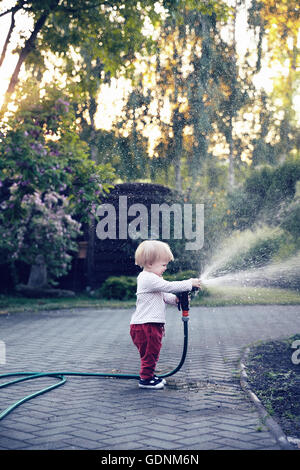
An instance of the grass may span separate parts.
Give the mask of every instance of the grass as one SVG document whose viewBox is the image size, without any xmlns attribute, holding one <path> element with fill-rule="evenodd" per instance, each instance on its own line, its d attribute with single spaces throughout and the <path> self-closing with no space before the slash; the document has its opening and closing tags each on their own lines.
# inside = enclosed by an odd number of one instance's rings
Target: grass
<svg viewBox="0 0 300 470">
<path fill-rule="evenodd" d="M 192 299 L 191 306 L 206 306 L 204 307 L 235 305 L 254 305 L 258 304 L 263 305 L 277 304 L 292 305 L 300 304 L 300 291 L 286 289 L 245 287 L 225 288 L 209 288 L 204 296 L 199 295 Z M 99 309 L 106 308 L 134 308 L 135 304 L 135 299 L 123 301 L 121 300 L 110 300 L 95 298 L 82 294 L 67 298 L 49 298 L 31 299 L 19 296 L 7 295 L 0 295 L 0 314 L 6 314 L 16 312 L 80 308 L 95 308 Z"/>
<path fill-rule="evenodd" d="M 208 289 L 208 296 L 201 297 L 193 299 L 193 305 L 214 306 L 239 305 L 268 305 L 272 304 L 276 305 L 295 305 L 300 304 L 300 292 L 295 290 L 289 289 L 254 287 L 216 287 Z"/>
<path fill-rule="evenodd" d="M 74 297 L 64 298 L 46 298 L 32 299 L 24 297 L 8 295 L 9 296 L 0 295 L 0 314 L 4 314 L 16 312 L 27 311 L 54 310 L 59 309 L 86 308 L 127 308 L 135 306 L 135 300 L 126 301 L 99 299 L 93 298 L 87 295 L 81 294 Z"/>
</svg>

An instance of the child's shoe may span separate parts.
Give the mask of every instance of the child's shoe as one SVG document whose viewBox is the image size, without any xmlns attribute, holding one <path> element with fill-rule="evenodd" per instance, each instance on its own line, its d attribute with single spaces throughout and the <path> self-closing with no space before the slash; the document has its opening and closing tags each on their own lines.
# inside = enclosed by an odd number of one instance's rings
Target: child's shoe
<svg viewBox="0 0 300 470">
<path fill-rule="evenodd" d="M 139 382 L 139 386 L 140 388 L 153 389 L 159 389 L 164 388 L 164 385 L 163 380 L 157 377 L 154 377 L 150 379 L 140 379 Z"/>
<path fill-rule="evenodd" d="M 167 382 L 164 378 L 160 378 L 162 381 L 165 386 L 167 383 Z M 155 375 L 154 376 L 155 379 L 159 379 L 159 377 Z"/>
</svg>

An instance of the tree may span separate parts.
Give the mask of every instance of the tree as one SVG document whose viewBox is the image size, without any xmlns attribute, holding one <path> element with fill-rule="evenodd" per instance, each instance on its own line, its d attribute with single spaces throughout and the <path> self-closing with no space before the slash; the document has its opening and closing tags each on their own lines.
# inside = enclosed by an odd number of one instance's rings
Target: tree
<svg viewBox="0 0 300 470">
<path fill-rule="evenodd" d="M 33 83 L 33 90 L 23 90 L 19 108 L 11 120 L 3 124 L 0 137 L 0 182 L 1 228 L 2 232 L 0 251 L 7 261 L 7 255 L 14 271 L 15 260 L 22 260 L 28 263 L 33 263 L 37 253 L 43 254 L 52 275 L 64 274 L 70 265 L 68 250 L 74 250 L 73 239 L 78 236 L 80 226 L 89 222 L 90 215 L 94 214 L 103 194 L 109 190 L 114 174 L 111 164 L 99 165 L 89 159 L 88 147 L 78 136 L 74 112 L 66 98 L 58 88 L 45 89 L 46 93 L 42 99 L 37 84 Z M 49 248 L 48 240 L 53 243 L 53 254 Z M 43 245 L 43 236 L 47 239 Z M 37 229 L 40 223 L 41 232 Z"/>
<path fill-rule="evenodd" d="M 59 88 L 53 86 L 46 89 L 46 95 L 41 98 L 39 89 L 36 83 L 32 83 L 29 90 L 23 89 L 19 100 L 20 104 L 19 109 L 8 122 L 3 124 L 0 145 L 1 156 L 0 167 L 0 181 L 10 181 L 9 185 L 17 183 L 20 197 L 28 193 L 32 193 L 36 190 L 46 191 L 50 189 L 68 197 L 73 211 L 73 215 L 79 218 L 79 222 L 86 222 L 93 206 L 104 192 L 108 190 L 110 181 L 114 178 L 114 172 L 110 164 L 98 165 L 89 158 L 87 145 L 79 137 L 76 127 L 76 122 L 73 110 L 70 103 Z"/>
<path fill-rule="evenodd" d="M 140 47 L 147 40 L 141 31 L 146 16 L 155 22 L 159 18 L 155 11 L 155 3 L 150 0 L 115 0 L 111 2 L 104 0 L 33 0 L 29 2 L 18 0 L 13 7 L 1 12 L 0 16 L 11 15 L 11 25 L 2 52 L 2 61 L 6 53 L 15 24 L 15 17 L 17 13 L 27 14 L 33 18 L 34 26 L 23 47 L 20 47 L 19 58 L 6 92 L 2 113 L 5 111 L 17 84 L 21 67 L 26 61 L 30 61 L 30 56 L 35 50 L 56 53 L 62 56 L 69 54 L 72 47 L 75 49 L 79 47 L 89 39 L 93 58 L 99 57 L 106 71 L 114 72 L 122 65 L 129 67 L 136 49 Z M 166 1 L 165 5 L 170 6 L 173 2 Z"/>
<path fill-rule="evenodd" d="M 213 131 L 212 123 L 213 123 L 217 97 L 216 92 L 216 88 L 212 79 L 212 65 L 214 61 L 215 37 L 215 16 L 202 15 L 195 11 L 189 15 L 189 21 L 188 25 L 193 35 L 193 39 L 192 56 L 191 60 L 192 70 L 187 79 L 188 89 L 189 117 L 189 123 L 193 129 L 193 149 L 192 158 L 190 164 L 190 172 L 192 176 L 192 185 L 194 185 L 201 174 L 204 164 L 208 158 L 209 137 Z"/>
<path fill-rule="evenodd" d="M 215 10 L 221 9 L 223 4 L 216 6 L 215 2 L 210 2 L 210 11 L 207 4 L 195 4 L 195 2 L 179 2 L 175 15 L 169 15 L 160 27 L 154 55 L 150 61 L 146 54 L 140 58 L 145 67 L 144 80 L 144 88 L 148 88 L 153 106 L 147 116 L 147 121 L 156 125 L 160 132 L 160 136 L 149 161 L 151 174 L 157 181 L 173 185 L 180 191 L 184 188 L 183 180 L 188 171 L 193 185 L 199 176 L 208 153 L 209 138 L 213 131 L 212 123 L 215 118 L 218 92 L 214 84 L 213 69 L 216 59 L 217 51 L 215 26 L 218 16 Z M 168 118 L 163 117 L 163 107 L 170 109 Z M 139 122 L 146 120 L 144 113 Z"/>
<path fill-rule="evenodd" d="M 245 181 L 242 187 L 236 189 L 233 193 L 229 195 L 229 211 L 227 219 L 232 228 L 243 229 L 250 227 L 256 223 L 267 223 L 275 226 L 279 225 L 280 219 L 287 206 L 291 203 L 296 193 L 296 186 L 300 176 L 300 163 L 296 161 L 294 162 L 286 162 L 274 168 L 267 166 L 252 171 Z"/>
<path fill-rule="evenodd" d="M 279 65 L 282 67 L 282 73 L 274 79 L 274 84 L 273 91 L 271 95 L 274 109 L 273 114 L 275 118 L 274 133 L 277 138 L 277 143 L 274 147 L 280 161 L 284 161 L 292 150 L 296 150 L 297 146 L 295 143 L 299 139 L 299 135 L 294 104 L 294 98 L 297 92 L 299 80 L 299 70 L 297 70 L 297 65 L 299 58 L 299 49 L 297 44 L 300 24 L 299 9 L 297 0 L 284 0 L 277 2 L 274 0 L 252 0 L 252 4 L 249 10 L 249 23 L 258 33 L 257 55 L 256 72 L 260 70 L 262 63 L 262 43 L 264 38 L 267 45 L 267 52 L 264 57 L 270 66 Z"/>
<path fill-rule="evenodd" d="M 123 109 L 123 116 L 119 117 L 116 127 L 116 137 L 120 158 L 120 163 L 117 168 L 120 168 L 120 176 L 126 180 L 146 179 L 149 174 L 148 167 L 147 145 L 146 138 L 141 134 L 145 124 L 144 118 L 147 114 L 150 101 L 149 95 L 143 93 L 141 80 L 129 95 L 126 103 Z"/>
</svg>

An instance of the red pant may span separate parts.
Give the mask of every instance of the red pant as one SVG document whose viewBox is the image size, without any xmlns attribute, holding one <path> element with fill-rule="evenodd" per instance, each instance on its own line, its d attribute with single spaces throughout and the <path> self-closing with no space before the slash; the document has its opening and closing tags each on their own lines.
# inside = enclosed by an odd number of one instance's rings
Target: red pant
<svg viewBox="0 0 300 470">
<path fill-rule="evenodd" d="M 130 334 L 133 342 L 137 348 L 140 354 L 141 360 L 140 379 L 149 379 L 153 377 L 156 365 L 158 361 L 161 347 L 164 330 L 164 324 L 160 323 L 147 323 L 143 324 L 134 324 L 130 325 Z"/>
</svg>

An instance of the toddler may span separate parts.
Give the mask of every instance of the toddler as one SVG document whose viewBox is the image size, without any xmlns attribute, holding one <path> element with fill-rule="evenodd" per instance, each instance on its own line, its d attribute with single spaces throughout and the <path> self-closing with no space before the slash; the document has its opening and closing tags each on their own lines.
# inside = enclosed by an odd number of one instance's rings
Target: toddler
<svg viewBox="0 0 300 470">
<path fill-rule="evenodd" d="M 130 323 L 130 333 L 132 340 L 139 352 L 141 360 L 139 387 L 150 389 L 159 389 L 164 388 L 165 380 L 157 377 L 154 373 L 156 365 L 158 361 L 161 348 L 165 322 L 165 303 L 176 305 L 178 301 L 177 297 L 171 292 L 176 292 L 191 291 L 193 286 L 200 288 L 200 280 L 196 278 L 187 280 L 170 282 L 163 279 L 162 276 L 167 268 L 168 263 L 175 259 L 168 244 L 157 240 L 148 240 L 142 242 L 138 247 L 135 254 L 135 263 L 144 269 L 137 277 L 137 296 L 136 309 L 132 316 Z"/>
</svg>

